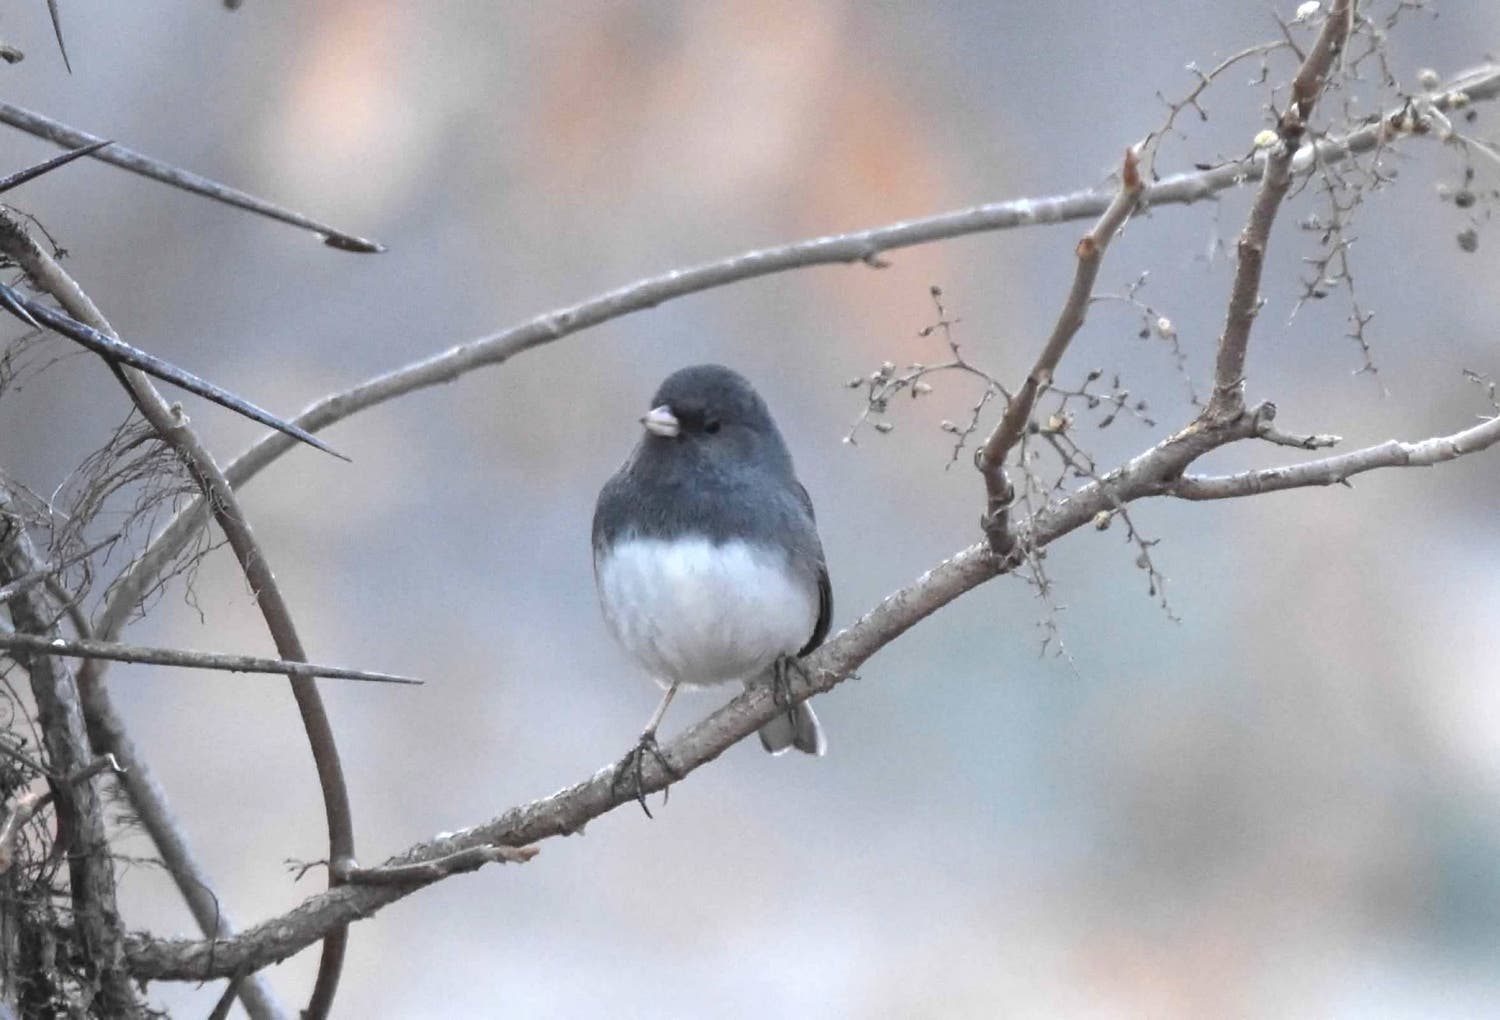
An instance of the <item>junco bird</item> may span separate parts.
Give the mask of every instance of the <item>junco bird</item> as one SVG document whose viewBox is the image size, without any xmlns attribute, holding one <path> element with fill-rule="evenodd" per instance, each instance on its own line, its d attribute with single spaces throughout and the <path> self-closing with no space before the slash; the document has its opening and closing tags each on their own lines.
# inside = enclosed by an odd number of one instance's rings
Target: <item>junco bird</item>
<svg viewBox="0 0 1500 1020">
<path fill-rule="evenodd" d="M 679 369 L 662 383 L 641 422 L 645 431 L 630 456 L 599 494 L 592 530 L 595 577 L 604 617 L 622 646 L 667 690 L 632 755 L 645 750 L 657 755 L 654 734 L 678 688 L 737 682 L 782 682 L 791 659 L 809 653 L 824 640 L 830 625 L 833 595 L 809 496 L 795 475 L 791 456 L 764 402 L 743 376 L 716 364 Z M 761 743 L 773 755 L 791 748 L 821 756 L 826 746 L 816 716 L 806 702 L 793 706 L 760 729 Z"/>
</svg>

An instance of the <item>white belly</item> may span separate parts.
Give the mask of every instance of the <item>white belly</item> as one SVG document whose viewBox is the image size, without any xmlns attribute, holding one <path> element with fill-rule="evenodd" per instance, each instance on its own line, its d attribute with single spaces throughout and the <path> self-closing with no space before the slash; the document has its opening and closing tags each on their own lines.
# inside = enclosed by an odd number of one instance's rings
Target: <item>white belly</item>
<svg viewBox="0 0 1500 1020">
<path fill-rule="evenodd" d="M 604 616 L 621 644 L 661 683 L 692 686 L 750 679 L 763 672 L 781 655 L 797 653 L 811 636 L 819 613 L 817 595 L 811 584 L 798 582 L 779 552 L 738 541 L 715 545 L 706 539 L 678 540 L 626 539 L 596 563 L 596 575 Z"/>
</svg>

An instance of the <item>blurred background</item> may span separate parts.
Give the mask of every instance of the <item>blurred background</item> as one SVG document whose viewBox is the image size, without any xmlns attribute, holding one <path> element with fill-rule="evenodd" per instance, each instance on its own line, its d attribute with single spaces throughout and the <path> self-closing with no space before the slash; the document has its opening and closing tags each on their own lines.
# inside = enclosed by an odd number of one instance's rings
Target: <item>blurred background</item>
<svg viewBox="0 0 1500 1020">
<path fill-rule="evenodd" d="M 826 759 L 769 758 L 750 740 L 679 786 L 653 822 L 627 807 L 542 850 L 535 862 L 441 882 L 356 926 L 336 1014 L 349 1017 L 1493 1016 L 1500 945 L 1500 453 L 1426 470 L 1361 476 L 1356 486 L 1205 505 L 1138 504 L 1133 514 L 1167 580 L 1170 615 L 1152 597 L 1121 527 L 1072 535 L 1048 552 L 1058 611 L 1016 577 L 986 585 L 921 625 L 816 704 L 831 742 Z M 8 100 L 388 243 L 383 256 L 344 255 L 304 234 L 85 160 L 8 194 L 68 248 L 72 271 L 127 339 L 285 414 L 379 372 L 644 276 L 763 246 L 981 203 L 1097 186 L 1203 66 L 1279 34 L 1266 5 L 934 2 L 464 3 L 254 0 L 232 15 L 216 3 L 65 1 L 60 7 L 74 73 L 64 73 L 43 4 L 10 5 L 0 32 L 28 56 L 3 72 Z M 316 660 L 418 674 L 422 689 L 326 683 L 365 863 L 579 780 L 627 750 L 658 695 L 611 640 L 596 610 L 587 533 L 597 488 L 625 456 L 655 383 L 681 364 L 721 360 L 747 373 L 773 406 L 816 503 L 836 589 L 836 629 L 976 537 L 982 487 L 938 423 L 962 419 L 978 393 L 958 376 L 891 410 L 892 433 L 843 441 L 864 403 L 844 384 L 881 364 L 941 360 L 929 287 L 939 285 L 967 356 L 1018 381 L 1051 325 L 1071 277 L 1076 224 L 981 235 L 888 254 L 889 268 L 827 266 L 674 300 L 361 415 L 326 434 L 354 463 L 294 451 L 244 489 L 245 499 Z M 1490 407 L 1461 369 L 1498 374 L 1495 233 L 1437 192 L 1462 181 L 1463 153 L 1428 140 L 1385 157 L 1395 183 L 1366 197 L 1352 232 L 1355 277 L 1378 375 L 1363 373 L 1340 293 L 1290 316 L 1319 235 L 1296 229 L 1320 204 L 1307 189 L 1277 224 L 1249 370 L 1250 398 L 1276 400 L 1285 429 L 1340 433 L 1350 445 L 1458 431 Z M 313 767 L 284 683 L 120 665 L 111 685 L 231 910 L 243 924 L 289 909 L 323 880 L 293 881 L 283 861 L 326 853 Z M 1247 194 L 1159 210 L 1133 221 L 1105 263 L 1098 290 L 1118 293 L 1149 270 L 1142 298 L 1177 326 L 1193 384 L 1205 391 Z M 0 400 L 0 467 L 42 494 L 54 490 L 127 412 L 119 388 L 95 360 L 70 357 Z M 1193 413 L 1170 349 L 1124 305 L 1098 305 L 1062 366 L 1061 382 L 1115 371 L 1159 423 L 1079 421 L 1081 441 L 1106 465 L 1146 447 Z M 218 552 L 198 574 L 193 605 L 176 585 L 125 640 L 270 654 L 271 644 L 229 555 Z M 1420 68 L 1458 72 L 1496 46 L 1500 7 L 1454 2 L 1406 12 L 1390 35 L 1390 68 L 1410 88 Z M 1265 121 L 1254 62 L 1227 74 L 1162 150 L 1162 172 L 1243 154 Z M 193 924 L 158 869 L 128 865 L 121 908 L 131 928 L 188 934 Z M 254 425 L 181 397 L 222 462 L 260 434 Z M 290 1007 L 303 1002 L 317 963 L 313 950 L 265 972 Z M 205 1015 L 221 986 L 154 985 L 152 1000 L 185 1016 Z M 1268 446 L 1225 451 L 1199 466 L 1216 471 L 1296 460 L 1296 452 Z M 55 151 L 6 129 L 6 171 Z M 711 692 L 676 703 L 668 734 L 718 706 Z M 1382 94 L 1371 76 L 1345 93 L 1374 110 Z M 1050 618 L 1072 658 L 1041 654 Z M 1476 253 L 1455 241 L 1478 221 Z"/>
</svg>

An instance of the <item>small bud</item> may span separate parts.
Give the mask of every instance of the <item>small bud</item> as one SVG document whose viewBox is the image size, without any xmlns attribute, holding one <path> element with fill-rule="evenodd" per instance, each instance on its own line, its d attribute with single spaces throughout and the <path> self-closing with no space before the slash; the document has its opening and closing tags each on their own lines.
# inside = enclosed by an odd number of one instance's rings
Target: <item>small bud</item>
<svg viewBox="0 0 1500 1020">
<path fill-rule="evenodd" d="M 890 361 L 883 361 L 880 367 L 880 372 L 883 374 L 889 374 L 894 372 L 896 365 Z"/>
<path fill-rule="evenodd" d="M 887 434 L 894 430 L 894 424 L 889 422 L 881 421 L 874 423 L 874 430 L 881 434 Z"/>
<path fill-rule="evenodd" d="M 1269 129 L 1264 129 L 1256 134 L 1253 140 L 1253 144 L 1256 149 L 1263 149 L 1268 148 L 1276 144 L 1279 140 L 1279 136 L 1276 131 Z"/>
<path fill-rule="evenodd" d="M 861 388 L 865 383 L 865 379 L 857 377 L 849 380 L 846 384 L 846 387 L 850 389 L 856 389 Z"/>
<path fill-rule="evenodd" d="M 1417 75 L 1417 80 L 1419 84 L 1424 90 L 1431 91 L 1437 88 L 1440 82 L 1440 78 L 1437 72 L 1430 68 L 1422 68 Z"/>
<path fill-rule="evenodd" d="M 951 421 L 945 419 L 940 424 L 940 429 L 945 432 L 955 434 L 959 432 L 959 429 L 957 425 Z"/>
<path fill-rule="evenodd" d="M 1155 327 L 1158 334 L 1165 339 L 1169 340 L 1173 340 L 1177 339 L 1177 333 L 1174 325 L 1169 318 L 1162 316 L 1156 320 Z"/>
<path fill-rule="evenodd" d="M 1464 188 L 1454 193 L 1452 197 L 1453 202 L 1457 207 L 1466 209 L 1472 207 L 1476 201 L 1476 196 L 1471 190 Z"/>
<path fill-rule="evenodd" d="M 1476 251 L 1478 246 L 1478 235 L 1476 230 L 1472 228 L 1468 228 L 1458 234 L 1456 239 L 1461 250 L 1467 253 L 1472 253 Z"/>
<path fill-rule="evenodd" d="M 1470 101 L 1470 98 L 1467 93 L 1460 91 L 1452 91 L 1447 94 L 1444 99 L 1449 108 L 1455 109 L 1467 106 Z"/>
<path fill-rule="evenodd" d="M 912 388 L 913 396 L 924 395 L 932 391 L 932 386 L 924 381 L 918 381 L 913 384 Z"/>
<path fill-rule="evenodd" d="M 1305 22 L 1318 12 L 1320 8 L 1320 3 L 1316 0 L 1307 0 L 1296 8 L 1293 21 L 1298 23 Z"/>
<path fill-rule="evenodd" d="M 1090 370 L 1086 377 L 1087 381 L 1092 382 L 1098 380 L 1103 374 L 1101 369 L 1097 368 Z"/>
<path fill-rule="evenodd" d="M 1111 523 L 1113 515 L 1109 510 L 1102 510 L 1095 514 L 1092 520 L 1093 526 L 1096 530 L 1103 531 L 1108 529 Z"/>
<path fill-rule="evenodd" d="M 1046 431 L 1054 433 L 1060 433 L 1065 431 L 1071 423 L 1067 415 L 1053 413 L 1047 418 Z"/>
</svg>

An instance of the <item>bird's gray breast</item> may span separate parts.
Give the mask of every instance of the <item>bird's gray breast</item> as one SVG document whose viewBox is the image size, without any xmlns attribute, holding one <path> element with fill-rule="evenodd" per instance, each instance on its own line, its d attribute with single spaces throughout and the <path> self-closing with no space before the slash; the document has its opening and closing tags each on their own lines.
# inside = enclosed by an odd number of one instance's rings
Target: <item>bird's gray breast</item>
<svg viewBox="0 0 1500 1020">
<path fill-rule="evenodd" d="M 623 537 L 596 552 L 595 568 L 603 614 L 622 646 L 662 684 L 702 685 L 754 678 L 784 654 L 795 654 L 810 638 L 820 612 L 816 586 L 791 567 L 787 553 L 777 547 L 741 540 L 716 542 L 705 536 L 683 536 L 672 538 Z"/>
</svg>

